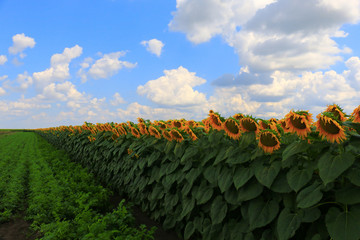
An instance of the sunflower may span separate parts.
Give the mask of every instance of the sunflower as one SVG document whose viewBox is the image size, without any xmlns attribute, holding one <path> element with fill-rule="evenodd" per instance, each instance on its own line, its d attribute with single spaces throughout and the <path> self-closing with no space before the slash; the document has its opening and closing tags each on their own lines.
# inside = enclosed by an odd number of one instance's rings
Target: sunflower
<svg viewBox="0 0 360 240">
<path fill-rule="evenodd" d="M 244 115 L 242 113 L 238 113 L 234 115 L 233 114 L 233 118 L 237 119 L 238 120 L 242 119 L 243 117 L 244 119 Z"/>
<path fill-rule="evenodd" d="M 290 132 L 290 129 L 286 126 L 286 122 L 285 119 L 281 119 L 280 121 L 279 119 L 280 124 L 283 129 L 285 133 L 288 132 Z"/>
<path fill-rule="evenodd" d="M 161 139 L 161 135 L 156 127 L 152 126 L 151 127 L 150 125 L 149 130 L 150 135 L 154 136 L 156 138 Z"/>
<path fill-rule="evenodd" d="M 209 115 L 214 113 L 214 111 L 213 110 L 209 110 Z"/>
<path fill-rule="evenodd" d="M 345 112 L 344 114 L 343 109 L 341 109 L 338 105 L 334 104 L 332 105 L 328 105 L 327 110 L 326 108 L 325 112 L 332 112 L 336 118 L 341 121 L 341 122 L 346 121 Z"/>
<path fill-rule="evenodd" d="M 189 120 L 185 122 L 185 126 L 191 127 L 195 127 L 196 126 L 196 122 L 193 120 Z"/>
<path fill-rule="evenodd" d="M 171 124 L 171 128 L 175 127 L 181 129 L 182 127 L 182 122 L 178 120 L 172 120 Z"/>
<path fill-rule="evenodd" d="M 235 118 L 229 117 L 224 123 L 223 121 L 222 127 L 225 131 L 227 135 L 231 138 L 235 140 L 239 139 L 240 135 L 241 137 L 241 132 L 240 127 L 237 120 Z"/>
<path fill-rule="evenodd" d="M 306 136 L 307 138 L 307 134 L 311 132 L 311 125 L 313 121 L 312 118 L 312 114 L 307 111 L 298 111 L 294 112 L 291 110 L 285 117 L 285 121 L 286 125 L 291 133 L 295 133 L 303 139 L 305 139 Z"/>
<path fill-rule="evenodd" d="M 318 120 L 316 123 L 316 127 L 319 132 L 319 134 L 322 138 L 322 139 L 326 138 L 328 142 L 334 143 L 335 140 L 338 144 L 342 141 L 346 140 L 345 130 L 344 129 L 335 119 L 335 117 L 332 118 L 333 114 L 329 114 L 329 112 L 325 112 L 322 114 L 318 114 L 317 116 Z"/>
<path fill-rule="evenodd" d="M 354 124 L 355 123 L 360 123 L 360 105 L 356 108 L 355 108 L 352 114 Z"/>
<path fill-rule="evenodd" d="M 212 127 L 213 128 L 219 131 L 223 130 L 223 124 L 222 120 L 221 120 L 219 115 L 215 113 L 211 113 L 213 114 L 209 114 L 209 122 Z"/>
<path fill-rule="evenodd" d="M 184 129 L 194 142 L 196 140 L 198 139 L 195 133 L 191 130 L 189 126 L 185 126 L 185 128 Z"/>
<path fill-rule="evenodd" d="M 149 133 L 146 126 L 143 122 L 140 122 L 139 124 L 138 122 L 138 126 L 140 130 L 140 133 L 143 135 L 149 135 Z"/>
<path fill-rule="evenodd" d="M 258 146 L 263 149 L 265 153 L 269 153 L 271 154 L 274 150 L 278 150 L 280 147 L 280 140 L 279 142 L 280 137 L 277 132 L 271 129 L 263 129 L 265 130 L 261 130 L 257 136 L 258 142 L 259 140 Z"/>
<path fill-rule="evenodd" d="M 177 130 L 173 128 L 170 132 L 172 136 L 172 139 L 176 140 L 178 142 L 182 142 L 184 139 L 181 133 Z"/>
<path fill-rule="evenodd" d="M 144 123 L 144 119 L 139 117 L 137 119 L 139 123 Z"/>
<path fill-rule="evenodd" d="M 277 132 L 278 134 L 279 132 L 279 131 L 276 125 L 276 122 L 275 121 L 265 120 L 259 120 L 260 129 L 264 130 L 267 129 L 271 129 Z"/>
<path fill-rule="evenodd" d="M 258 124 L 254 118 L 247 116 L 240 120 L 240 127 L 242 132 L 255 132 L 257 135 L 260 130 L 260 128 Z"/>
<path fill-rule="evenodd" d="M 162 129 L 162 134 L 164 138 L 165 138 L 169 141 L 172 141 L 173 139 L 171 134 L 169 130 L 168 132 L 165 128 L 163 131 Z"/>
<path fill-rule="evenodd" d="M 119 134 L 123 135 L 127 135 L 127 131 L 125 130 L 123 126 L 119 125 L 117 129 L 117 130 L 119 133 Z"/>
<path fill-rule="evenodd" d="M 131 134 L 137 138 L 140 138 L 141 136 L 140 132 L 139 131 L 139 130 L 134 127 L 131 127 Z"/>
</svg>

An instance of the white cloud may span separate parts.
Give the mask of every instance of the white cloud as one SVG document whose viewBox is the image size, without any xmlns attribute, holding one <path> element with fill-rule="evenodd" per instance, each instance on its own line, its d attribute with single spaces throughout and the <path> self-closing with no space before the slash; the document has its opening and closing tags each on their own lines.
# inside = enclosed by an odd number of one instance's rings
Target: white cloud
<svg viewBox="0 0 360 240">
<path fill-rule="evenodd" d="M 0 81 L 4 80 L 8 78 L 8 75 L 2 75 L 4 76 L 0 76 Z"/>
<path fill-rule="evenodd" d="M 32 48 L 35 46 L 35 42 L 33 38 L 25 36 L 25 34 L 23 33 L 21 34 L 17 34 L 12 37 L 13 42 L 13 46 L 9 47 L 9 49 L 8 49 L 10 54 L 15 54 L 20 53 L 20 57 L 23 58 L 26 56 L 24 53 L 21 53 L 27 48 Z"/>
<path fill-rule="evenodd" d="M 85 59 L 85 60 L 81 66 L 81 68 L 78 72 L 78 75 L 80 75 L 82 79 L 82 83 L 86 81 L 88 76 L 94 79 L 104 79 L 110 77 L 114 75 L 121 69 L 125 67 L 126 68 L 132 68 L 136 67 L 137 63 L 132 63 L 125 61 L 120 61 L 119 58 L 125 55 L 125 52 L 121 51 L 117 52 L 115 52 L 107 54 L 104 54 L 104 56 L 96 61 L 90 68 L 86 74 L 83 69 L 89 68 L 91 60 L 92 59 Z"/>
<path fill-rule="evenodd" d="M 6 92 L 1 86 L 0 88 L 0 96 L 2 96 L 6 94 Z"/>
<path fill-rule="evenodd" d="M 179 31 L 184 32 L 189 40 L 195 44 L 206 42 L 216 35 L 221 34 L 229 34 L 236 30 L 236 27 L 244 24 L 249 19 L 254 16 L 257 10 L 263 8 L 275 0 L 256 0 L 252 1 L 242 0 L 230 0 L 226 1 L 218 0 L 177 0 L 177 6 L 176 4 L 177 11 L 172 13 L 174 17 L 172 21 L 169 24 L 169 28 L 174 31 Z"/>
<path fill-rule="evenodd" d="M 0 55 L 0 65 L 2 65 L 6 63 L 7 62 L 7 58 L 6 55 Z"/>
<path fill-rule="evenodd" d="M 24 74 L 18 74 L 16 81 L 17 79 L 17 81 L 20 85 L 20 87 L 18 87 L 22 90 L 25 90 L 30 86 L 33 84 L 33 80 L 31 76 L 30 77 L 26 71 L 25 70 Z"/>
<path fill-rule="evenodd" d="M 121 97 L 119 93 L 115 93 L 113 96 L 113 100 L 110 101 L 111 105 L 116 106 L 127 102 Z"/>
<path fill-rule="evenodd" d="M 146 47 L 147 51 L 156 55 L 159 57 L 161 55 L 162 49 L 164 46 L 163 42 L 159 41 L 161 40 L 154 39 L 152 39 L 148 41 L 142 41 L 141 44 Z"/>
<path fill-rule="evenodd" d="M 178 69 L 164 70 L 164 75 L 155 80 L 148 81 L 144 86 L 138 86 L 137 93 L 141 95 L 146 95 L 147 98 L 156 103 L 161 105 L 176 106 L 182 106 L 202 104 L 202 103 L 206 102 L 205 94 L 193 90 L 193 87 L 203 84 L 207 81 L 202 78 L 195 76 L 196 72 L 190 72 L 184 67 L 180 66 Z"/>
<path fill-rule="evenodd" d="M 50 84 L 45 87 L 44 88 L 41 94 L 37 95 L 36 98 L 37 99 L 41 101 L 53 101 L 58 100 L 58 101 L 79 100 L 83 100 L 84 96 L 84 93 L 81 93 L 77 91 L 75 85 L 69 81 L 65 81 L 67 82 L 57 84 L 53 83 Z"/>
<path fill-rule="evenodd" d="M 325 69 L 342 60 L 342 55 L 352 52 L 348 47 L 340 48 L 332 38 L 337 37 L 346 37 L 347 33 L 341 30 L 342 25 L 350 23 L 355 25 L 360 19 L 360 0 L 354 0 L 343 2 L 334 0 L 308 1 L 297 0 L 289 1 L 285 0 L 271 1 L 248 1 L 194 0 L 177 0 L 177 9 L 172 20 L 168 25 L 171 30 L 184 32 L 190 41 L 197 44 L 208 41 L 216 35 L 221 35 L 230 46 L 234 47 L 239 56 L 241 65 L 248 65 L 251 72 L 269 72 L 277 70 L 288 71 L 297 71 Z"/>
<path fill-rule="evenodd" d="M 76 44 L 73 48 L 65 48 L 62 54 L 54 54 L 51 58 L 51 66 L 45 70 L 41 72 L 37 72 L 33 73 L 33 78 L 38 90 L 43 88 L 54 82 L 62 82 L 70 77 L 69 70 L 69 64 L 71 61 L 73 59 L 80 56 L 82 53 L 82 48 Z"/>
</svg>

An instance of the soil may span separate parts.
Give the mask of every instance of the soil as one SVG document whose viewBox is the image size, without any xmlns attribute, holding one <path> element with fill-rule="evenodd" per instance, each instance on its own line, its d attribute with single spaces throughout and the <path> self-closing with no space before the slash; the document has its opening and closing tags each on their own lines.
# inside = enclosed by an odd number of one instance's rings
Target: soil
<svg viewBox="0 0 360 240">
<path fill-rule="evenodd" d="M 31 224 L 29 221 L 25 221 L 24 218 L 25 213 L 21 213 L 20 216 L 17 217 L 6 223 L 0 224 L 0 240 L 33 240 L 41 236 L 37 233 L 32 232 L 29 228 Z"/>
</svg>

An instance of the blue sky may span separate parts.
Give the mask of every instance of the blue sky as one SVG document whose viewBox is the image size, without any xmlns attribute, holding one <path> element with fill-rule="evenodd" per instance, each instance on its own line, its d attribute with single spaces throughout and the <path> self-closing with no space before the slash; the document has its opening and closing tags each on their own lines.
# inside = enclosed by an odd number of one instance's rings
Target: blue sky
<svg viewBox="0 0 360 240">
<path fill-rule="evenodd" d="M 206 117 L 210 109 L 218 112 L 226 118 L 240 112 L 267 119 L 272 117 L 283 118 L 291 109 L 310 111 L 314 118 L 330 104 L 337 103 L 349 114 L 360 104 L 360 47 L 358 43 L 360 36 L 360 0 L 339 1 L 335 0 L 313 0 L 304 2 L 300 0 L 232 0 L 173 0 L 95 0 L 90 2 L 79 0 L 48 1 L 0 0 L 0 20 L 1 24 L 0 45 L 0 128 L 38 128 L 65 125 L 80 125 L 85 121 L 94 123 L 136 121 L 137 117 L 153 120 L 185 119 L 198 121 Z"/>
</svg>

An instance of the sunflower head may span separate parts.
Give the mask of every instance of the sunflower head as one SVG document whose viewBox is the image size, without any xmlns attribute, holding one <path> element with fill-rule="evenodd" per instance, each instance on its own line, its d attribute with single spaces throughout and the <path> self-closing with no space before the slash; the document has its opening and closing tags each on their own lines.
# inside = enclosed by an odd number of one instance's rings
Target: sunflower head
<svg viewBox="0 0 360 240">
<path fill-rule="evenodd" d="M 172 135 L 169 130 L 164 129 L 163 131 L 162 129 L 162 133 L 163 137 L 169 141 L 172 141 L 173 139 Z"/>
<path fill-rule="evenodd" d="M 280 147 L 280 135 L 275 131 L 271 129 L 263 129 L 258 133 L 257 137 L 258 143 L 259 141 L 258 146 L 263 149 L 265 153 L 270 153 L 270 154 L 275 150 L 279 149 Z"/>
<path fill-rule="evenodd" d="M 141 132 L 140 134 L 139 130 L 134 127 L 132 127 L 131 130 L 131 134 L 137 138 L 140 138 L 141 136 Z"/>
<path fill-rule="evenodd" d="M 157 126 L 152 126 L 152 124 L 149 128 L 149 134 L 155 137 L 156 138 L 161 139 L 161 135 L 159 131 L 156 127 Z"/>
<path fill-rule="evenodd" d="M 211 114 L 209 114 L 209 122 L 212 127 L 213 128 L 219 131 L 223 129 L 222 123 L 224 122 L 221 119 L 220 115 L 219 115 L 215 113 Z"/>
<path fill-rule="evenodd" d="M 290 132 L 295 133 L 301 137 L 302 139 L 306 139 L 304 138 L 308 136 L 306 135 L 311 132 L 311 125 L 313 121 L 312 118 L 312 114 L 307 111 L 293 111 L 291 110 L 285 117 L 285 121 L 286 127 L 288 127 Z"/>
<path fill-rule="evenodd" d="M 182 142 L 184 139 L 182 135 L 178 130 L 173 128 L 173 129 L 170 130 L 171 136 L 172 134 L 172 139 L 176 140 L 178 142 Z"/>
<path fill-rule="evenodd" d="M 336 118 L 342 122 L 346 120 L 345 113 L 344 113 L 342 108 L 338 105 L 336 104 L 332 104 L 334 105 L 328 105 L 326 110 L 324 111 L 328 112 L 332 112 L 335 117 Z"/>
<path fill-rule="evenodd" d="M 227 135 L 231 138 L 235 140 L 239 139 L 241 135 L 241 129 L 238 120 L 234 118 L 230 117 L 227 120 L 221 124 L 223 125 L 222 127 L 225 131 Z"/>
<path fill-rule="evenodd" d="M 182 127 L 182 122 L 178 120 L 172 120 L 171 125 L 172 129 L 174 127 L 181 129 Z"/>
<path fill-rule="evenodd" d="M 139 117 L 137 119 L 139 123 L 144 123 L 144 119 Z"/>
<path fill-rule="evenodd" d="M 256 134 L 260 131 L 260 127 L 255 118 L 254 118 L 250 116 L 246 116 L 240 120 L 240 127 L 243 132 L 255 132 Z"/>
<path fill-rule="evenodd" d="M 185 122 L 185 125 L 190 127 L 194 127 L 196 124 L 197 123 L 193 120 L 189 120 Z"/>
<path fill-rule="evenodd" d="M 357 108 L 356 107 L 352 113 L 351 117 L 353 122 L 358 123 L 360 123 L 360 104 Z"/>
<path fill-rule="evenodd" d="M 337 122 L 336 118 L 337 119 L 332 112 L 323 112 L 322 114 L 318 114 L 317 116 L 318 120 L 316 123 L 316 127 L 319 132 L 319 134 L 322 138 L 322 139 L 326 138 L 328 142 L 334 143 L 335 141 L 339 144 L 341 141 L 345 141 L 347 139 L 346 137 L 344 128 L 340 125 L 339 120 Z"/>
<path fill-rule="evenodd" d="M 185 128 L 184 129 L 194 142 L 196 140 L 198 139 L 196 135 L 189 126 L 185 126 Z"/>
<path fill-rule="evenodd" d="M 213 110 L 209 110 L 209 115 L 214 113 L 214 111 Z"/>
<path fill-rule="evenodd" d="M 242 113 L 238 113 L 234 115 L 233 114 L 233 118 L 237 119 L 238 120 L 242 119 L 243 117 L 244 119 L 244 115 Z"/>
</svg>

